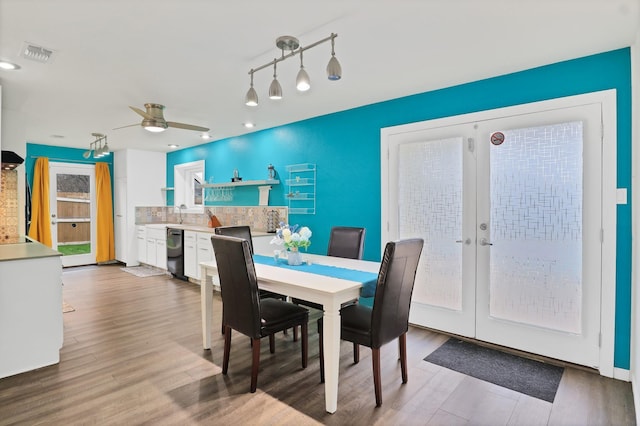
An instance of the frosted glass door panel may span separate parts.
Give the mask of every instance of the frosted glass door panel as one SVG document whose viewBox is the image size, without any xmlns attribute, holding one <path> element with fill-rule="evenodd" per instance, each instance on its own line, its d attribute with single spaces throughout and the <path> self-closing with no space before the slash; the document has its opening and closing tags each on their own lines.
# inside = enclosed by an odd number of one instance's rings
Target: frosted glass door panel
<svg viewBox="0 0 640 426">
<path fill-rule="evenodd" d="M 490 233 L 492 242 L 490 261 L 490 304 L 489 313 L 491 317 L 577 334 L 581 333 L 582 281 L 582 224 L 583 140 L 582 121 L 503 131 L 504 143 L 490 145 Z"/>
<path fill-rule="evenodd" d="M 398 204 L 399 230 L 400 238 L 421 237 L 425 240 L 412 300 L 416 302 L 454 310 L 462 310 L 462 243 L 463 177 L 463 138 L 458 137 L 447 139 L 410 143 L 400 145 L 398 155 Z"/>
</svg>

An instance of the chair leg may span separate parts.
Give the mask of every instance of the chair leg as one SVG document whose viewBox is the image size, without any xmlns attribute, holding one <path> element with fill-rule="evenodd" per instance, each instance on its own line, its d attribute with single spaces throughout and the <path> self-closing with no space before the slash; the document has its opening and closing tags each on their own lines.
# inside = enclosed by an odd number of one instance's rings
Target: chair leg
<svg viewBox="0 0 640 426">
<path fill-rule="evenodd" d="M 257 379 L 259 367 L 260 351 L 260 339 L 255 339 L 254 337 L 252 347 L 252 358 L 251 381 L 251 385 L 250 392 L 255 394 L 257 387 Z"/>
<path fill-rule="evenodd" d="M 399 336 L 399 348 L 400 358 L 402 377 L 402 382 L 406 384 L 408 380 L 407 369 L 407 365 L 406 342 L 406 333 Z"/>
<path fill-rule="evenodd" d="M 360 353 L 360 347 L 358 344 L 354 343 L 353 344 L 353 354 L 354 364 L 355 364 L 359 363 Z"/>
<path fill-rule="evenodd" d="M 269 343 L 270 353 L 275 353 L 275 338 L 274 334 L 270 334 L 269 337 Z"/>
<path fill-rule="evenodd" d="M 308 362 L 308 324 L 309 323 L 305 322 L 301 324 L 301 343 L 302 349 L 301 347 L 302 357 L 302 366 L 304 370 L 307 366 Z"/>
<path fill-rule="evenodd" d="M 373 368 L 374 384 L 376 403 L 377 408 L 382 405 L 381 384 L 380 358 L 380 348 L 372 348 L 372 360 Z"/>
<path fill-rule="evenodd" d="M 320 319 L 317 322 L 318 327 L 319 339 L 319 349 L 320 367 L 321 383 L 325 383 L 324 366 L 324 359 L 323 336 L 323 323 Z"/>
<path fill-rule="evenodd" d="M 222 372 L 225 376 L 227 374 L 229 361 L 230 350 L 231 342 L 231 328 L 229 327 L 225 327 L 224 349 L 223 352 L 223 365 Z"/>
</svg>

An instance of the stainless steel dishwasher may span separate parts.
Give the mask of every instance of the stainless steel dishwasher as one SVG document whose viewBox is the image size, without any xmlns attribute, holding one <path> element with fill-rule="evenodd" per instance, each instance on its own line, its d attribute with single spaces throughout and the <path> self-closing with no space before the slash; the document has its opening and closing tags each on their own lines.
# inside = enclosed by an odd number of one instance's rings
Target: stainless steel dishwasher
<svg viewBox="0 0 640 426">
<path fill-rule="evenodd" d="M 167 231 L 167 267 L 169 272 L 175 277 L 182 280 L 189 280 L 184 274 L 184 237 L 182 229 L 168 228 Z"/>
</svg>

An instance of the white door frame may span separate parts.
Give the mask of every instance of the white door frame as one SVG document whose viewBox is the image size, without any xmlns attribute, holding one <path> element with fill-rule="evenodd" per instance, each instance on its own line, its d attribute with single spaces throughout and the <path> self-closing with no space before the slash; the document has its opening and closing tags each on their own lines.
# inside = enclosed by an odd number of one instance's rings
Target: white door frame
<svg viewBox="0 0 640 426">
<path fill-rule="evenodd" d="M 601 336 L 599 371 L 602 376 L 614 377 L 615 316 L 616 270 L 616 243 L 617 165 L 616 91 L 613 89 L 604 91 L 566 97 L 496 109 L 391 127 L 381 129 L 381 248 L 392 238 L 389 227 L 390 219 L 390 210 L 394 207 L 390 198 L 390 184 L 389 147 L 391 139 L 398 134 L 421 131 L 459 124 L 468 123 L 547 110 L 597 103 L 602 104 L 602 124 L 603 134 L 602 157 L 602 253 Z"/>
<path fill-rule="evenodd" d="M 91 252 L 87 254 L 68 256 L 62 256 L 62 263 L 64 267 L 91 264 L 96 264 L 97 222 L 96 194 L 95 177 L 95 165 L 91 164 L 64 163 L 58 162 L 49 162 L 50 189 L 50 204 L 51 216 L 57 211 L 57 192 L 56 183 L 53 177 L 58 173 L 69 173 L 88 174 L 90 177 L 90 204 L 91 226 L 90 242 Z M 57 248 L 57 226 L 52 223 L 52 240 L 54 245 L 54 249 Z M 54 219 L 57 223 L 57 218 L 50 217 L 53 223 Z"/>
</svg>

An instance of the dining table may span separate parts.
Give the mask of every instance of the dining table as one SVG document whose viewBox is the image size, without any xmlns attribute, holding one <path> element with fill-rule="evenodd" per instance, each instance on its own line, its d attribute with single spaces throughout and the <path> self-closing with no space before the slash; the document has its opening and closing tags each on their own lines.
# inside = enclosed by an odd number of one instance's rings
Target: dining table
<svg viewBox="0 0 640 426">
<path fill-rule="evenodd" d="M 304 253 L 303 264 L 298 266 L 289 266 L 284 259 L 258 254 L 254 255 L 254 263 L 259 288 L 323 305 L 323 338 L 325 363 L 325 403 L 327 412 L 332 413 L 337 411 L 340 347 L 340 309 L 342 304 L 359 299 L 363 286 L 374 289 L 381 263 L 371 261 L 333 257 L 322 255 Z M 200 262 L 201 272 L 201 300 L 203 345 L 205 349 L 211 349 L 211 341 L 214 285 L 219 288 L 215 257 L 212 261 Z"/>
</svg>

